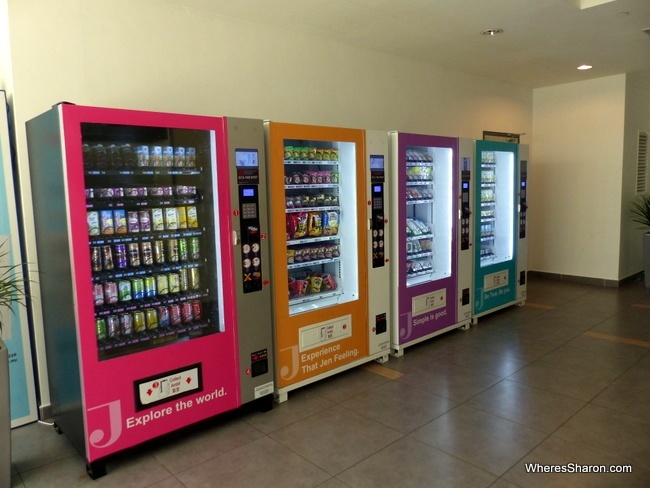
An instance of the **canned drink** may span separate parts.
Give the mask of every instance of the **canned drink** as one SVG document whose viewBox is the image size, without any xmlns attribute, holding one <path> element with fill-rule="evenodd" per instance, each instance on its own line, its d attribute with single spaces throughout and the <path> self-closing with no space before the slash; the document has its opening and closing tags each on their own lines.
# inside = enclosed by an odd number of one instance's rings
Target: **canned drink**
<svg viewBox="0 0 650 488">
<path fill-rule="evenodd" d="M 200 301 L 196 300 L 191 302 L 193 319 L 196 321 L 201 320 L 202 316 L 202 305 Z"/>
<path fill-rule="evenodd" d="M 154 167 L 159 167 L 163 166 L 163 159 L 162 146 L 152 146 L 150 149 L 150 165 Z"/>
<path fill-rule="evenodd" d="M 154 259 L 157 264 L 164 264 L 165 260 L 164 241 L 160 240 L 153 241 L 153 255 Z"/>
<path fill-rule="evenodd" d="M 156 285 L 158 294 L 163 295 L 168 294 L 169 292 L 169 284 L 168 275 L 166 274 L 161 274 L 156 276 Z"/>
<path fill-rule="evenodd" d="M 124 189 L 121 187 L 117 187 L 113 188 L 113 196 L 116 198 L 123 198 L 124 196 Z"/>
<path fill-rule="evenodd" d="M 173 167 L 174 165 L 174 148 L 171 146 L 167 146 L 163 148 L 163 166 L 166 167 Z"/>
<path fill-rule="evenodd" d="M 116 209 L 113 213 L 115 233 L 119 234 L 123 234 L 127 233 L 127 225 L 126 214 L 125 210 L 121 209 Z"/>
<path fill-rule="evenodd" d="M 146 328 L 149 330 L 156 329 L 158 326 L 158 316 L 156 310 L 153 308 L 149 308 L 145 310 L 145 316 Z"/>
<path fill-rule="evenodd" d="M 178 220 L 178 228 L 181 229 L 186 229 L 188 225 L 187 220 L 187 215 L 186 210 L 184 206 L 176 207 L 176 211 Z"/>
<path fill-rule="evenodd" d="M 185 167 L 186 165 L 186 161 L 185 148 L 183 147 L 176 147 L 174 150 L 174 166 L 177 167 Z"/>
<path fill-rule="evenodd" d="M 103 269 L 109 271 L 114 270 L 114 265 L 112 251 L 111 246 L 107 245 L 102 246 L 102 253 Z"/>
<path fill-rule="evenodd" d="M 199 269 L 195 267 L 189 269 L 189 288 L 192 290 L 198 290 L 200 287 L 200 280 Z"/>
<path fill-rule="evenodd" d="M 132 290 L 131 281 L 127 280 L 119 280 L 118 283 L 118 295 L 120 301 L 129 301 L 133 298 L 132 294 Z"/>
<path fill-rule="evenodd" d="M 181 239 L 178 239 L 178 246 L 179 260 L 182 261 L 188 261 L 189 258 L 188 249 L 187 239 L 183 238 L 179 238 Z"/>
<path fill-rule="evenodd" d="M 142 242 L 141 246 L 142 250 L 142 263 L 147 266 L 153 265 L 154 264 L 153 259 L 153 255 L 151 242 L 146 241 L 148 242 Z"/>
<path fill-rule="evenodd" d="M 169 262 L 179 262 L 179 250 L 178 239 L 169 239 L 167 242 L 167 258 Z"/>
<path fill-rule="evenodd" d="M 130 266 L 137 267 L 141 265 L 140 253 L 139 244 L 137 243 L 128 243 L 128 255 Z"/>
<path fill-rule="evenodd" d="M 174 304 L 169 307 L 170 323 L 172 325 L 178 325 L 182 323 L 181 307 L 177 304 Z"/>
<path fill-rule="evenodd" d="M 91 246 L 91 264 L 93 272 L 99 272 L 103 270 L 102 263 L 102 250 L 100 246 Z"/>
<path fill-rule="evenodd" d="M 183 323 L 190 323 L 193 321 L 193 317 L 192 306 L 190 302 L 183 302 L 181 306 L 181 319 Z"/>
<path fill-rule="evenodd" d="M 162 195 L 165 196 L 172 196 L 173 194 L 173 187 L 169 186 L 166 186 L 162 187 Z"/>
<path fill-rule="evenodd" d="M 85 191 L 85 195 L 86 199 L 93 199 L 94 197 L 94 189 L 92 188 L 86 188 Z"/>
<path fill-rule="evenodd" d="M 119 317 L 115 315 L 109 315 L 106 320 L 106 326 L 107 334 L 109 338 L 117 338 L 120 334 L 120 328 Z"/>
<path fill-rule="evenodd" d="M 119 318 L 120 323 L 120 327 L 122 335 L 131 335 L 133 331 L 133 316 L 129 313 L 122 313 Z"/>
<path fill-rule="evenodd" d="M 115 225 L 113 217 L 113 210 L 101 210 L 100 213 L 100 224 L 101 234 L 106 235 L 110 235 L 114 234 L 115 230 Z"/>
<path fill-rule="evenodd" d="M 186 166 L 192 168 L 196 166 L 196 149 L 193 147 L 187 147 L 185 152 L 186 158 Z"/>
<path fill-rule="evenodd" d="M 134 278 L 131 280 L 132 294 L 133 299 L 142 299 L 145 297 L 144 288 L 144 280 L 141 278 Z"/>
<path fill-rule="evenodd" d="M 187 216 L 188 228 L 197 228 L 199 227 L 198 223 L 198 219 L 197 210 L 196 206 L 188 206 L 187 208 L 186 206 Z"/>
<path fill-rule="evenodd" d="M 151 187 L 149 187 L 149 194 L 152 196 L 163 196 L 163 187 L 155 186 Z"/>
<path fill-rule="evenodd" d="M 136 146 L 137 167 L 146 167 L 150 166 L 149 146 Z"/>
<path fill-rule="evenodd" d="M 186 291 L 189 289 L 189 285 L 188 270 L 185 268 L 181 268 L 183 269 L 179 269 L 179 282 L 180 290 L 182 291 Z"/>
<path fill-rule="evenodd" d="M 192 237 L 189 241 L 189 251 L 190 259 L 195 260 L 199 260 L 200 258 L 200 241 L 199 237 Z"/>
<path fill-rule="evenodd" d="M 151 216 L 149 210 L 143 210 L 139 211 L 139 216 L 140 230 L 143 232 L 149 232 L 152 230 L 151 223 Z"/>
<path fill-rule="evenodd" d="M 165 306 L 160 306 L 162 307 L 158 307 L 157 311 L 158 315 L 158 325 L 161 327 L 168 327 L 170 324 L 170 316 L 169 309 Z"/>
<path fill-rule="evenodd" d="M 144 294 L 146 298 L 151 298 L 156 296 L 156 279 L 152 276 L 148 276 L 143 279 L 144 285 Z"/>
<path fill-rule="evenodd" d="M 102 284 L 100 283 L 94 283 L 92 289 L 93 287 L 93 295 L 94 305 L 96 306 L 100 306 L 104 304 L 104 288 Z"/>
<path fill-rule="evenodd" d="M 163 212 L 163 208 L 153 208 L 151 212 L 151 224 L 154 231 L 161 231 L 165 230 Z"/>
<path fill-rule="evenodd" d="M 137 211 L 129 211 L 127 214 L 127 218 L 128 232 L 133 233 L 140 233 L 140 222 L 139 217 Z"/>
<path fill-rule="evenodd" d="M 113 303 L 117 303 L 118 299 L 118 287 L 116 282 L 112 281 L 107 281 L 103 283 L 104 293 L 104 299 L 105 303 L 111 304 Z"/>
<path fill-rule="evenodd" d="M 127 249 L 125 244 L 116 244 L 114 250 L 115 248 L 115 265 L 118 269 L 122 269 L 127 268 L 128 264 L 127 253 Z"/>
<path fill-rule="evenodd" d="M 104 340 L 107 338 L 107 334 L 106 321 L 104 318 L 97 318 L 96 321 L 96 331 L 98 340 Z"/>
<path fill-rule="evenodd" d="M 170 230 L 178 230 L 178 218 L 177 211 L 175 207 L 169 207 L 164 210 L 164 215 L 165 229 Z"/>
<path fill-rule="evenodd" d="M 95 211 L 88 211 L 87 214 L 87 219 L 88 229 L 89 235 L 94 236 L 100 235 L 99 212 Z"/>
<path fill-rule="evenodd" d="M 145 313 L 142 311 L 137 311 L 133 313 L 133 330 L 136 332 L 142 332 L 146 330 L 146 326 Z"/>
<path fill-rule="evenodd" d="M 180 281 L 179 274 L 177 273 L 169 273 L 168 276 L 169 293 L 176 293 L 180 292 Z"/>
</svg>

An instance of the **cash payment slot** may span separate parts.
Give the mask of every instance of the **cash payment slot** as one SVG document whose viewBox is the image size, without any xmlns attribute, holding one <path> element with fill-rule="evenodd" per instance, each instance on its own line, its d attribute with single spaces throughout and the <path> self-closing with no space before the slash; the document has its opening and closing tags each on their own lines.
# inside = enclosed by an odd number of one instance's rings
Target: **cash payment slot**
<svg viewBox="0 0 650 488">
<path fill-rule="evenodd" d="M 384 200 L 384 186 L 385 176 L 383 155 L 370 155 L 372 196 L 371 203 L 372 259 L 372 267 L 376 268 L 385 266 L 385 223 Z"/>
<path fill-rule="evenodd" d="M 248 293 L 262 290 L 261 241 L 259 211 L 259 194 L 258 190 L 259 176 L 259 158 L 257 149 L 236 149 L 235 154 L 238 184 L 240 231 L 241 265 L 243 292 Z"/>
</svg>

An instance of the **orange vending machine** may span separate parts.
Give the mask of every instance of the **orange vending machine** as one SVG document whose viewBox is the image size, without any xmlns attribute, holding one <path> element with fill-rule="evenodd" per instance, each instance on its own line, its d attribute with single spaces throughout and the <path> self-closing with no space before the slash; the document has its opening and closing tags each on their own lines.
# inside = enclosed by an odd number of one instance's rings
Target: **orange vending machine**
<svg viewBox="0 0 650 488">
<path fill-rule="evenodd" d="M 368 204 L 366 200 L 365 133 L 360 130 L 266 122 L 267 152 L 269 160 L 269 206 L 272 232 L 271 238 L 274 300 L 274 324 L 277 367 L 275 393 L 278 402 L 286 401 L 289 391 L 361 364 L 388 355 L 387 351 L 370 352 L 369 339 L 374 323 L 369 325 L 368 312 L 367 280 Z"/>
</svg>

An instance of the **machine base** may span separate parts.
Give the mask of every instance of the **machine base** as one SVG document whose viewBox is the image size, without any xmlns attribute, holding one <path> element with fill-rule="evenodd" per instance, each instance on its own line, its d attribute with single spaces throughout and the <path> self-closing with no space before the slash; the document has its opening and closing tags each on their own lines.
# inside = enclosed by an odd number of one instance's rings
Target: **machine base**
<svg viewBox="0 0 650 488">
<path fill-rule="evenodd" d="M 90 463 L 86 463 L 86 471 L 90 478 L 93 480 L 97 479 L 106 475 L 107 472 L 105 463 L 100 461 Z"/>
<path fill-rule="evenodd" d="M 525 306 L 526 298 L 525 296 L 517 299 L 511 302 L 505 304 L 498 307 L 493 308 L 476 315 L 473 315 L 471 319 L 471 325 L 476 325 L 478 322 L 478 318 L 487 315 L 496 311 L 500 310 L 516 305 L 521 307 Z"/>
<path fill-rule="evenodd" d="M 468 330 L 470 327 L 471 323 L 470 319 L 465 321 L 454 324 L 453 325 L 437 331 L 407 343 L 399 344 L 391 344 L 391 355 L 394 357 L 399 357 L 403 356 L 406 348 L 425 341 L 438 336 L 455 329 Z"/>
<path fill-rule="evenodd" d="M 269 394 L 260 398 L 243 404 L 235 409 L 222 412 L 212 417 L 207 418 L 156 438 L 145 441 L 141 444 L 129 447 L 124 450 L 112 454 L 104 458 L 99 459 L 92 462 L 86 461 L 86 471 L 89 477 L 93 480 L 103 477 L 107 474 L 106 463 L 111 460 L 120 456 L 127 452 L 133 451 L 154 443 L 158 443 L 162 440 L 172 438 L 177 435 L 187 435 L 196 430 L 200 430 L 202 425 L 211 422 L 226 422 L 231 416 L 256 410 L 265 413 L 272 410 L 274 402 L 274 394 Z M 58 434 L 64 434 L 59 426 L 53 422 L 53 427 Z"/>
<path fill-rule="evenodd" d="M 281 388 L 276 388 L 274 393 L 275 397 L 275 402 L 279 403 L 283 403 L 287 401 L 289 392 L 318 381 L 335 375 L 366 363 L 368 362 L 375 361 L 382 363 L 387 361 L 389 356 L 387 351 L 382 351 L 382 352 L 371 355 L 326 372 L 288 386 Z"/>
</svg>

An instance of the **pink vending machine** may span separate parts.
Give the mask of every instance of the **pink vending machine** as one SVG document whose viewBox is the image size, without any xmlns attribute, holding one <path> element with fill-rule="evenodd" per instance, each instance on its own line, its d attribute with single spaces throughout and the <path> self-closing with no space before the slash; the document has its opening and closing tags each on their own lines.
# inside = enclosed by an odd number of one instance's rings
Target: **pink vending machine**
<svg viewBox="0 0 650 488">
<path fill-rule="evenodd" d="M 250 122 L 237 123 L 233 129 L 239 149 L 228 147 L 229 120 L 224 118 L 141 112 L 60 104 L 27 123 L 28 141 L 47 356 L 53 416 L 57 429 L 67 435 L 86 460 L 88 474 L 93 478 L 104 475 L 107 458 L 117 452 L 253 401 L 270 408 L 273 390 L 271 309 L 268 282 L 268 250 L 264 241 L 256 241 L 256 287 L 244 286 L 239 243 L 233 239 L 241 225 L 257 229 L 256 236 L 268 233 L 266 217 L 259 209 L 258 186 L 265 185 L 263 125 L 242 136 L 240 128 L 250 129 Z M 247 222 L 240 222 L 238 192 L 230 190 L 236 163 L 228 163 L 245 149 L 250 166 L 246 197 Z"/>
</svg>

